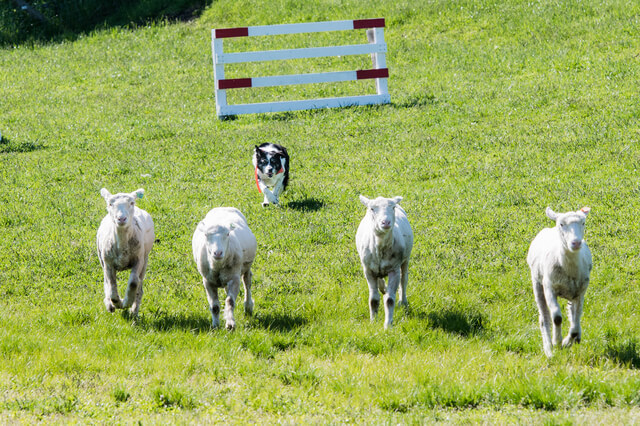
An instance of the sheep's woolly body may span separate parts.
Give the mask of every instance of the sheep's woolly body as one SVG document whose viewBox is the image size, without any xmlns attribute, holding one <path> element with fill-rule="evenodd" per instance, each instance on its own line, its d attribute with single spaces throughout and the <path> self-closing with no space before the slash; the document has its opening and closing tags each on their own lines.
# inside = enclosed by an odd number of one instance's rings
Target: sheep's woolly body
<svg viewBox="0 0 640 426">
<path fill-rule="evenodd" d="M 130 308 L 133 315 L 138 314 L 143 292 L 143 282 L 148 263 L 148 257 L 153 245 L 155 236 L 153 220 L 147 212 L 135 206 L 135 198 L 141 198 L 144 192 L 141 188 L 132 194 L 121 193 L 113 195 L 103 188 L 101 193 L 107 204 L 108 213 L 103 219 L 97 232 L 97 251 L 104 275 L 105 306 L 111 313 L 117 308 Z M 131 270 L 124 302 L 120 298 L 117 288 L 116 275 L 118 271 Z"/>
<path fill-rule="evenodd" d="M 539 312 L 539 319 L 542 336 L 544 352 L 548 357 L 552 357 L 552 345 L 559 345 L 562 339 L 562 347 L 581 342 L 581 328 L 580 323 L 585 293 L 589 284 L 589 278 L 592 267 L 591 251 L 583 239 L 585 220 L 590 209 L 585 208 L 580 211 L 558 214 L 547 208 L 547 216 L 556 222 L 556 227 L 543 229 L 532 242 L 526 258 L 530 268 L 534 294 Z M 570 323 L 570 331 L 563 341 L 561 332 L 562 314 L 557 300 L 558 296 L 568 300 L 567 310 Z M 553 325 L 553 335 L 550 333 Z"/>
<path fill-rule="evenodd" d="M 379 305 L 381 292 L 385 293 L 384 299 L 385 319 L 385 328 L 391 327 L 396 297 L 396 291 L 400 289 L 400 297 L 402 305 L 407 305 L 406 290 L 408 279 L 408 265 L 413 243 L 413 234 L 405 212 L 398 204 L 401 200 L 401 196 L 390 199 L 379 197 L 373 201 L 361 196 L 361 201 L 367 208 L 367 213 L 360 223 L 356 236 L 356 244 L 369 290 L 370 319 L 374 321 Z M 384 278 L 389 278 L 386 287 Z"/>
<path fill-rule="evenodd" d="M 213 208 L 197 226 L 192 239 L 192 252 L 198 270 L 202 277 L 212 316 L 212 327 L 219 327 L 219 318 L 220 304 L 218 298 L 218 288 L 225 288 L 227 293 L 225 304 L 225 319 L 227 329 L 232 329 L 236 326 L 233 313 L 241 279 L 244 283 L 245 295 L 245 313 L 252 314 L 254 303 L 251 296 L 251 267 L 256 255 L 257 243 L 254 235 L 248 226 L 245 218 L 240 211 L 234 208 Z"/>
</svg>

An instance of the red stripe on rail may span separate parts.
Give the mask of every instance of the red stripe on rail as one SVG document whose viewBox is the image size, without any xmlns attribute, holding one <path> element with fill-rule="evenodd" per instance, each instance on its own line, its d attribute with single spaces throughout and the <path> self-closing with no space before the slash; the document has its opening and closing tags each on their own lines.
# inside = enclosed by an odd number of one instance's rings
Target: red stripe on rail
<svg viewBox="0 0 640 426">
<path fill-rule="evenodd" d="M 218 89 L 220 90 L 238 88 L 247 88 L 252 87 L 252 78 L 238 78 L 236 79 L 222 79 L 218 81 Z"/>
<path fill-rule="evenodd" d="M 353 20 L 353 29 L 374 28 L 381 28 L 385 27 L 385 18 L 375 18 L 373 19 L 365 19 Z"/>
<path fill-rule="evenodd" d="M 233 28 L 215 29 L 215 38 L 224 38 L 239 37 L 243 37 L 248 36 L 248 27 L 236 27 L 238 28 Z"/>
<path fill-rule="evenodd" d="M 363 79 L 384 78 L 388 78 L 389 76 L 388 68 L 383 68 L 379 69 L 357 70 L 356 75 L 358 80 Z"/>
</svg>

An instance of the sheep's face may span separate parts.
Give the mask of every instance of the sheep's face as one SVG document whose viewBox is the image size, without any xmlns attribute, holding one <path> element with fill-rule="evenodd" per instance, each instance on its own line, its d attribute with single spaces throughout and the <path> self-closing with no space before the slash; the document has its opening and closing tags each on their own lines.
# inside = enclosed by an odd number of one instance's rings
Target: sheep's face
<svg viewBox="0 0 640 426">
<path fill-rule="evenodd" d="M 136 198 L 142 198 L 144 193 L 144 189 L 139 189 L 132 193 L 124 193 L 112 194 L 104 188 L 100 191 L 107 204 L 107 210 L 114 224 L 119 228 L 123 228 L 129 226 L 134 215 L 135 205 Z"/>
<path fill-rule="evenodd" d="M 220 225 L 215 225 L 203 230 L 206 237 L 206 244 L 207 256 L 210 262 L 214 263 L 225 258 L 229 245 L 230 234 L 233 229 L 233 225 L 227 227 Z"/>
<path fill-rule="evenodd" d="M 374 225 L 374 231 L 378 234 L 385 234 L 395 226 L 395 209 L 397 205 L 402 199 L 402 197 L 387 198 L 379 197 L 374 200 L 371 200 L 361 195 L 360 198 L 361 202 L 367 207 L 367 213 L 370 217 Z"/>
<path fill-rule="evenodd" d="M 590 210 L 587 206 L 576 212 L 556 213 L 548 207 L 546 213 L 548 217 L 556 222 L 556 227 L 560 235 L 563 246 L 569 251 L 576 252 L 580 250 L 583 242 L 586 218 Z"/>
</svg>

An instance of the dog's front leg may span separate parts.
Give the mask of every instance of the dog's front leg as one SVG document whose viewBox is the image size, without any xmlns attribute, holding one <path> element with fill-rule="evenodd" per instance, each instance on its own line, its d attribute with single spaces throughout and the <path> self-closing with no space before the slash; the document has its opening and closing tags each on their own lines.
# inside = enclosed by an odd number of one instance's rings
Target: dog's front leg
<svg viewBox="0 0 640 426">
<path fill-rule="evenodd" d="M 264 183 L 262 180 L 258 180 L 257 182 L 260 192 L 263 193 L 264 197 L 263 204 L 262 202 L 263 208 L 267 206 L 271 203 L 277 203 L 277 197 L 275 197 L 271 191 Z"/>
<path fill-rule="evenodd" d="M 264 199 L 262 205 L 266 207 L 267 206 L 271 203 L 274 204 L 278 204 L 278 198 L 265 186 L 263 191 L 262 191 L 264 195 Z"/>
<path fill-rule="evenodd" d="M 284 191 L 283 179 L 282 178 L 277 181 L 273 191 L 274 198 L 275 196 L 275 202 L 273 203 L 278 204 L 279 202 L 279 198 L 280 194 Z"/>
</svg>

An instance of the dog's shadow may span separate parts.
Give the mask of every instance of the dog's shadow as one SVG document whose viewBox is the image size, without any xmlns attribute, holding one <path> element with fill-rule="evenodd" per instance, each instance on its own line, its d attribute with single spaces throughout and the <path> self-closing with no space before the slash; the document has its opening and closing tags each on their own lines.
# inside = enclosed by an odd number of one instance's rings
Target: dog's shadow
<svg viewBox="0 0 640 426">
<path fill-rule="evenodd" d="M 325 207 L 324 201 L 314 198 L 306 198 L 299 200 L 295 200 L 288 202 L 286 206 L 291 209 L 306 212 L 317 211 Z"/>
</svg>

